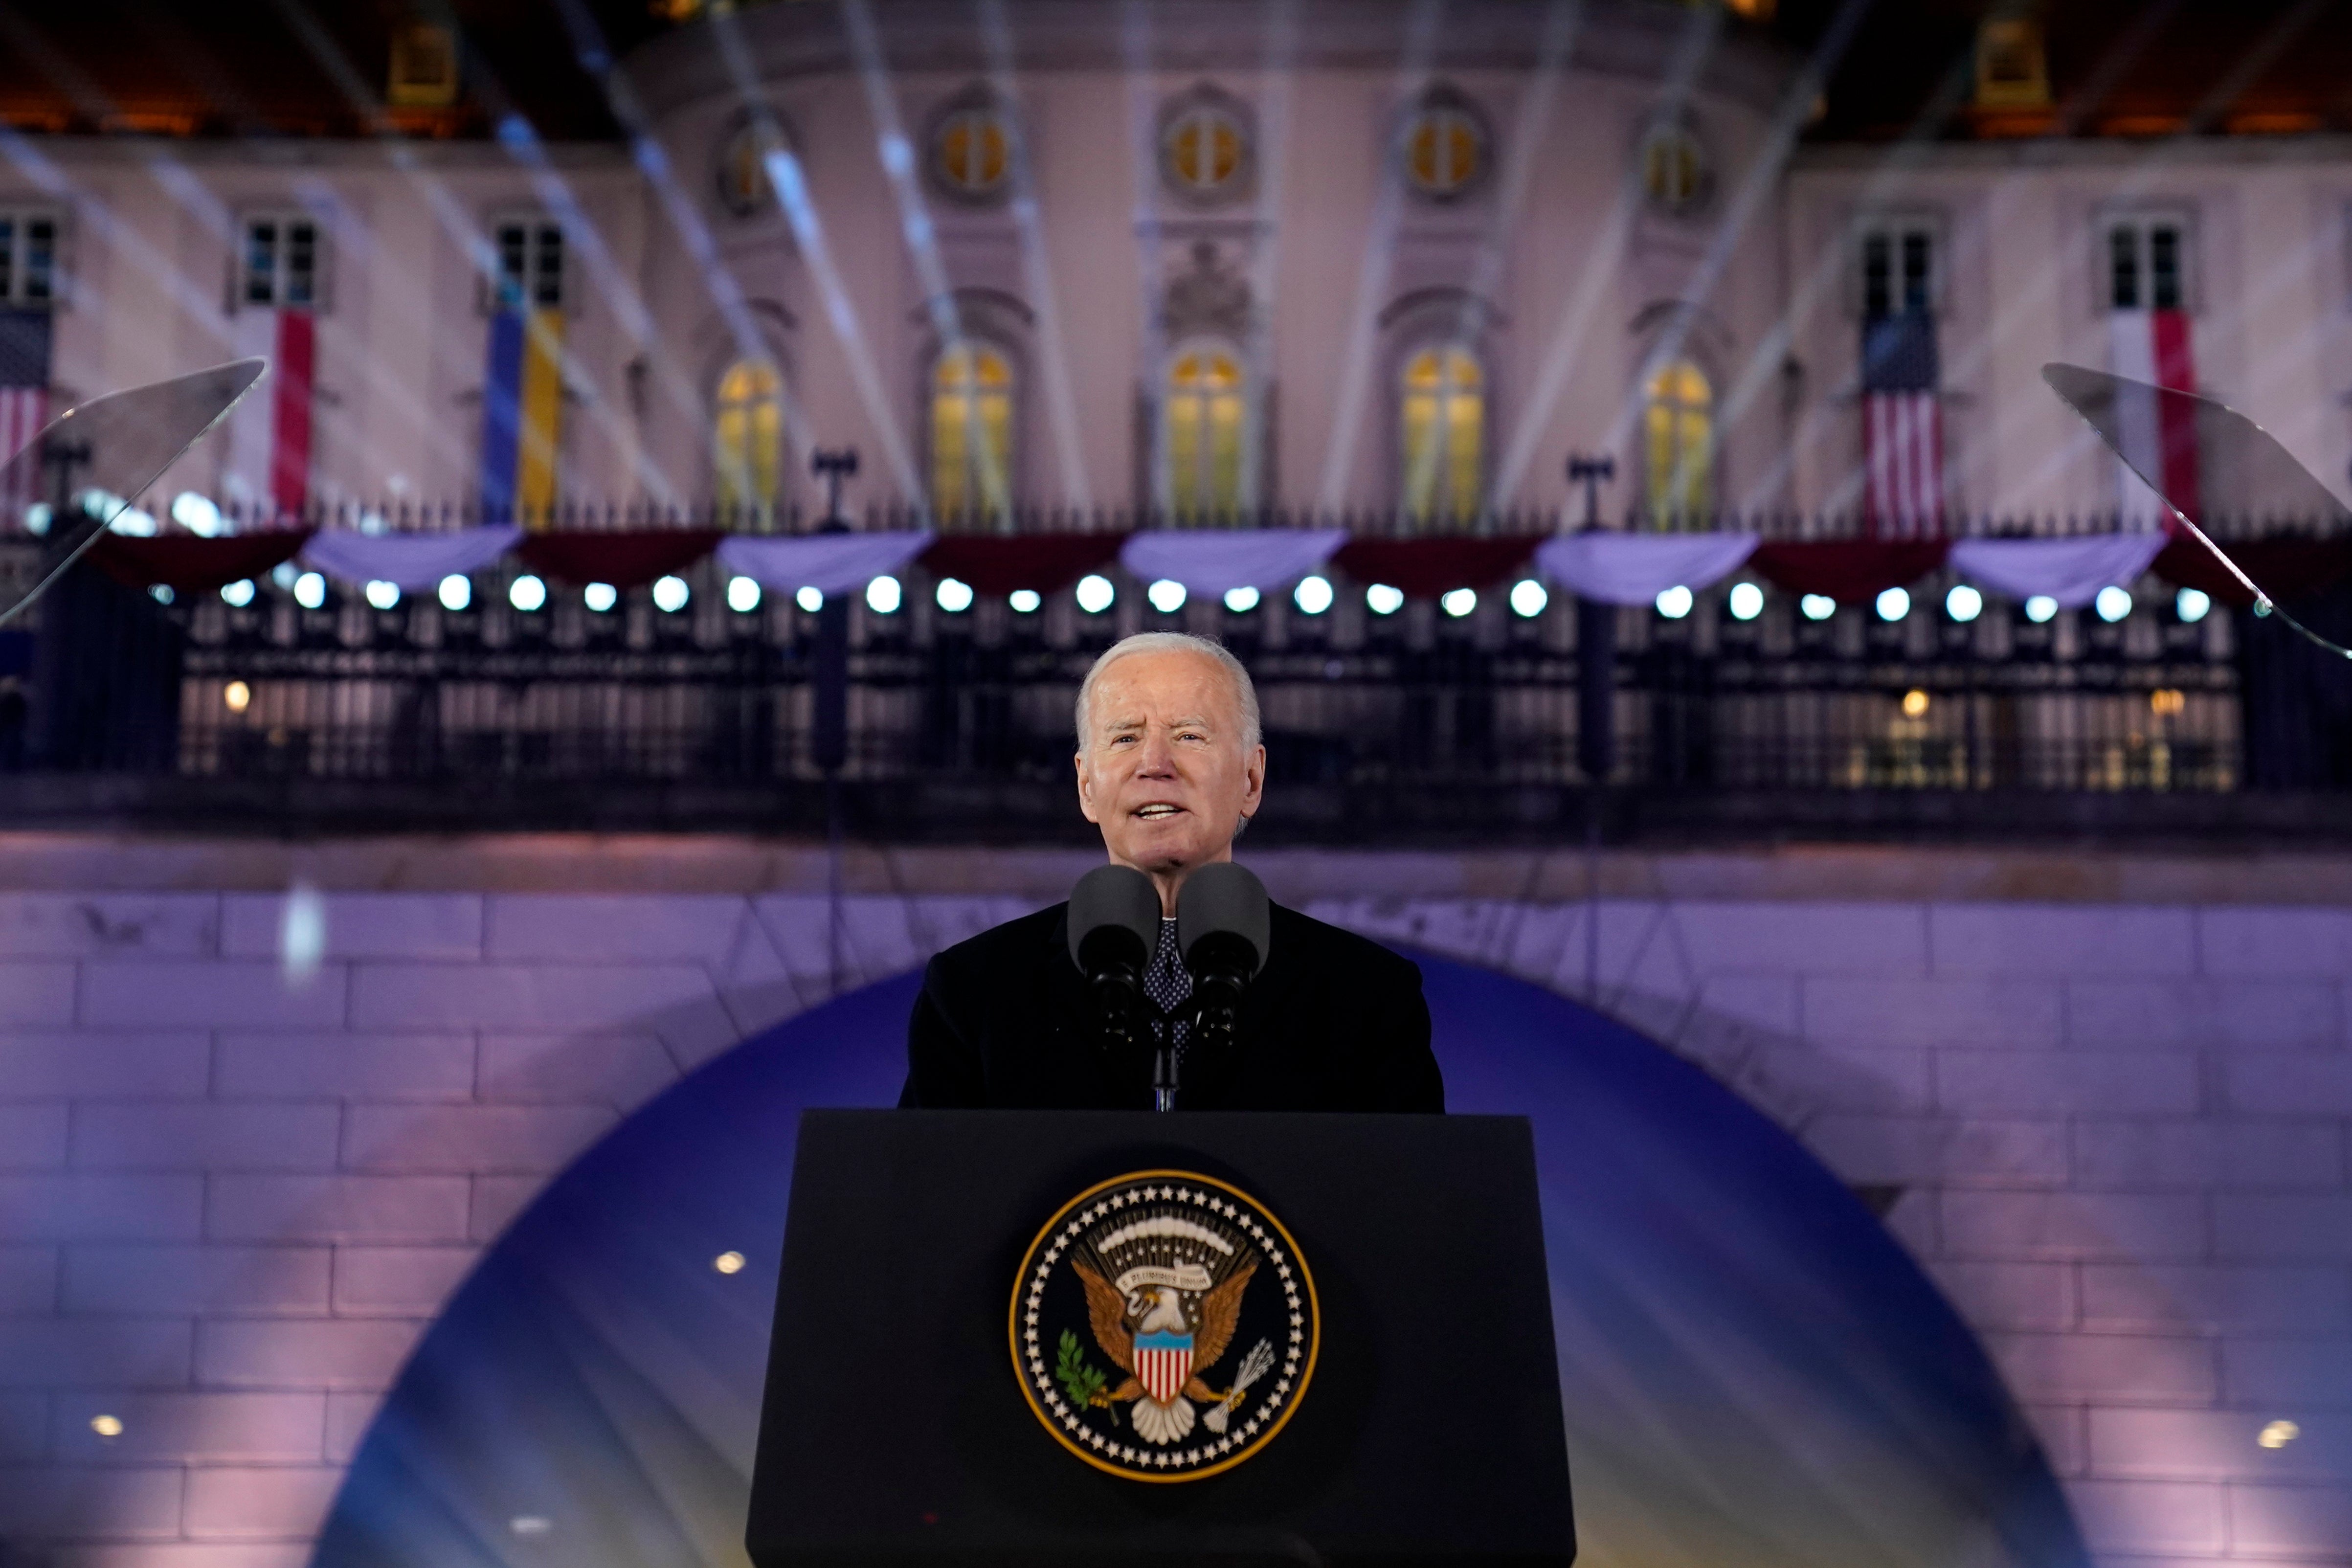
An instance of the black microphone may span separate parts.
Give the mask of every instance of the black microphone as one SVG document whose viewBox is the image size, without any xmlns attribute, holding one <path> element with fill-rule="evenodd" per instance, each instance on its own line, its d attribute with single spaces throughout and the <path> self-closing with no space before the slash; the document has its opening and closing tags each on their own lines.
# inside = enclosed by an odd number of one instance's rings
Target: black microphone
<svg viewBox="0 0 2352 1568">
<path fill-rule="evenodd" d="M 1087 980 L 1103 1047 L 1122 1056 L 1137 1043 L 1137 1023 L 1143 1001 L 1142 978 L 1157 944 L 1160 918 L 1160 900 L 1150 877 L 1131 868 L 1114 864 L 1097 868 L 1081 878 L 1073 889 L 1067 911 L 1068 943 L 1073 962 Z"/>
<path fill-rule="evenodd" d="M 1270 901 L 1261 880 L 1244 868 L 1227 861 L 1201 867 L 1187 879 L 1178 897 L 1178 948 L 1194 980 L 1196 1042 L 1215 1050 L 1233 1047 L 1238 1005 L 1246 987 L 1264 966 L 1270 946 Z"/>
</svg>

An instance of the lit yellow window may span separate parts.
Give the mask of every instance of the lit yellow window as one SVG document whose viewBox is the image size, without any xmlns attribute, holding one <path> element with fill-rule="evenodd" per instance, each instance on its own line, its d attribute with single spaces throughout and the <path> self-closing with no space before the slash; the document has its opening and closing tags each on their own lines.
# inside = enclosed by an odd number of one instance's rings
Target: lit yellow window
<svg viewBox="0 0 2352 1568">
<path fill-rule="evenodd" d="M 952 113 L 940 121 L 936 139 L 936 155 L 940 177 L 954 193 L 974 197 L 991 195 L 1003 184 L 1009 169 L 1009 140 L 1003 120 L 991 109 L 971 109 Z"/>
<path fill-rule="evenodd" d="M 942 352 L 934 368 L 931 415 L 933 509 L 943 516 L 1000 515 L 1009 510 L 1013 447 L 1012 413 L 1014 386 L 1011 365 L 1000 350 L 965 343 Z"/>
<path fill-rule="evenodd" d="M 1183 111 L 1170 123 L 1166 135 L 1165 153 L 1171 180 L 1179 189 L 1193 195 L 1208 195 L 1232 181 L 1241 165 L 1244 147 L 1243 131 L 1229 112 L 1213 104 L 1202 104 Z"/>
<path fill-rule="evenodd" d="M 1414 517 L 1474 517 L 1481 504 L 1485 411 L 1483 373 L 1475 357 L 1464 348 L 1426 348 L 1412 354 L 1404 363 L 1400 399 L 1404 510 Z"/>
<path fill-rule="evenodd" d="M 1693 205 L 1702 194 L 1704 174 L 1701 150 L 1695 137 L 1680 128 L 1667 128 L 1655 132 L 1645 141 L 1643 151 L 1643 179 L 1646 195 L 1658 206 L 1676 212 Z"/>
<path fill-rule="evenodd" d="M 1207 347 L 1183 350 L 1171 361 L 1164 402 L 1164 503 L 1181 514 L 1229 514 L 1240 510 L 1248 489 L 1245 474 L 1247 416 L 1244 374 L 1238 356 L 1224 348 Z"/>
<path fill-rule="evenodd" d="M 1701 526 L 1713 512 L 1713 439 L 1711 387 L 1705 374 L 1689 361 L 1675 361 L 1656 371 L 1646 384 L 1644 416 L 1648 506 L 1654 516 L 1668 525 Z"/>
<path fill-rule="evenodd" d="M 1407 173 L 1414 185 L 1426 194 L 1440 196 L 1454 195 L 1467 186 L 1480 172 L 1484 138 L 1479 123 L 1465 109 L 1441 106 L 1425 109 L 1412 120 L 1403 142 Z"/>
<path fill-rule="evenodd" d="M 775 365 L 764 360 L 743 360 L 730 365 L 719 381 L 715 414 L 715 458 L 719 499 L 729 507 L 768 507 L 774 504 L 780 484 L 782 427 L 782 381 Z"/>
</svg>

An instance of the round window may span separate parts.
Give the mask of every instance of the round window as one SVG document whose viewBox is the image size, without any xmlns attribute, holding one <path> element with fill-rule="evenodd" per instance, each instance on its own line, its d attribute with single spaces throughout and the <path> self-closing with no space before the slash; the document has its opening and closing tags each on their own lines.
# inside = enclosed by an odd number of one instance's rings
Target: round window
<svg viewBox="0 0 2352 1568">
<path fill-rule="evenodd" d="M 1239 107 L 1219 97 L 1203 94 L 1183 100 L 1162 118 L 1160 156 L 1163 177 L 1175 195 L 1196 201 L 1210 201 L 1234 194 L 1246 184 L 1251 147 L 1248 130 Z"/>
<path fill-rule="evenodd" d="M 1488 155 L 1487 134 L 1484 121 L 1465 101 L 1432 99 L 1411 117 L 1405 128 L 1402 149 L 1405 175 L 1417 193 L 1444 200 L 1464 194 L 1484 174 Z"/>
<path fill-rule="evenodd" d="M 948 192 L 965 200 L 983 201 L 1002 193 L 1009 179 L 1011 164 L 1011 137 L 1003 115 L 992 106 L 974 105 L 953 110 L 940 118 L 932 136 L 932 163 L 936 178 Z"/>
</svg>

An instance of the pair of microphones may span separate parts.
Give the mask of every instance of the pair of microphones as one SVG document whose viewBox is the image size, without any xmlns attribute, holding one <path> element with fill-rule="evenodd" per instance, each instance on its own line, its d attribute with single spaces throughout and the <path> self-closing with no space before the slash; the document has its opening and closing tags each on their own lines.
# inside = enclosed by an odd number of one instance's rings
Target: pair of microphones
<svg viewBox="0 0 2352 1568">
<path fill-rule="evenodd" d="M 1186 1021 L 1192 1045 L 1217 1050 L 1232 1046 L 1238 1006 L 1247 986 L 1264 966 L 1269 947 L 1270 901 L 1260 879 L 1238 864 L 1221 862 L 1200 867 L 1188 877 L 1179 893 L 1176 919 L 1179 955 L 1194 981 Z M 1162 916 L 1159 894 L 1150 877 L 1128 866 L 1106 865 L 1086 874 L 1073 889 L 1068 910 L 1068 940 L 1072 959 L 1086 981 L 1105 1048 L 1124 1056 L 1140 1047 L 1145 1018 L 1143 979 L 1159 944 Z M 1153 1096 L 1155 1110 L 1177 1108 L 1179 1062 L 1172 1018 L 1154 1040 Z"/>
</svg>

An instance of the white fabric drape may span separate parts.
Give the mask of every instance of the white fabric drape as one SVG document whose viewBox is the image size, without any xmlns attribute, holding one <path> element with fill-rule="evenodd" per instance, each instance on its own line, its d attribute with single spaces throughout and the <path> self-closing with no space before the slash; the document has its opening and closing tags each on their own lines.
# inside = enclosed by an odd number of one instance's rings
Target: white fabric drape
<svg viewBox="0 0 2352 1568">
<path fill-rule="evenodd" d="M 1581 598 L 1619 605 L 1649 605 L 1669 587 L 1683 586 L 1697 592 L 1730 574 L 1745 563 L 1759 542 L 1757 536 L 1738 533 L 1680 534 L 1634 534 L 1597 531 L 1550 538 L 1538 548 L 1535 558 L 1539 572 Z"/>
<path fill-rule="evenodd" d="M 719 542 L 716 553 L 720 563 L 730 571 L 759 582 L 766 589 L 790 594 L 807 586 L 831 597 L 858 593 L 875 578 L 897 573 L 930 544 L 933 535 L 928 531 L 779 536 L 731 536 Z"/>
<path fill-rule="evenodd" d="M 2000 540 L 1970 539 L 1954 542 L 1949 563 L 1958 574 L 2003 595 L 2019 600 L 2044 595 L 2068 609 L 2089 604 L 2102 588 L 2114 584 L 2127 587 L 2147 570 L 2166 542 L 2164 534 L 2152 531 L 2105 534 L 2074 538 Z"/>
<path fill-rule="evenodd" d="M 1128 571 L 1147 583 L 1165 579 L 1181 583 L 1192 595 L 1219 595 L 1239 587 L 1276 590 L 1316 571 L 1348 540 L 1342 530 L 1206 530 L 1148 531 L 1131 535 L 1121 549 L 1120 560 Z"/>
<path fill-rule="evenodd" d="M 369 534 L 343 530 L 323 531 L 314 535 L 302 549 L 302 560 L 320 572 L 348 583 L 390 582 L 407 593 L 426 593 L 449 575 L 468 575 L 498 561 L 520 537 L 520 528 L 496 524 L 441 533 L 396 533 Z"/>
</svg>

